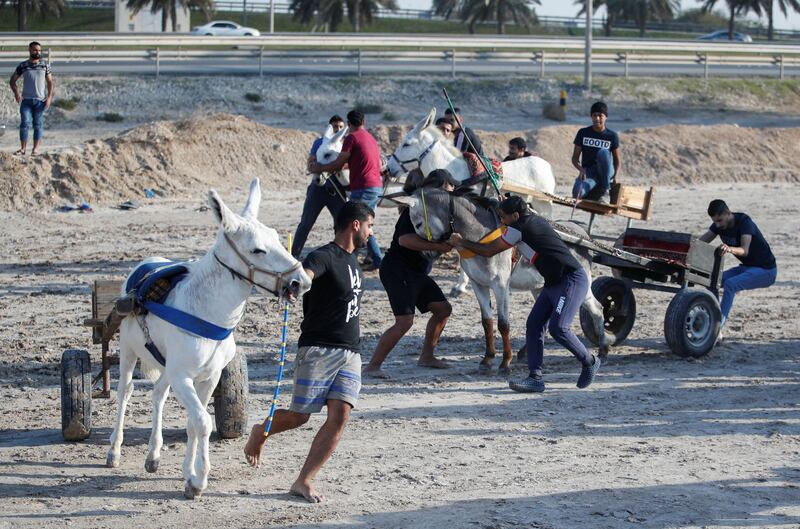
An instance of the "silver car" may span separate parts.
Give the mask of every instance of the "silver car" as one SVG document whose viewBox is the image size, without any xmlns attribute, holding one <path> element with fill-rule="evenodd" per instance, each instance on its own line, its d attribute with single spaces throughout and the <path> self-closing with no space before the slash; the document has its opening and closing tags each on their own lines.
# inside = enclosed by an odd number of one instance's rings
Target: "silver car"
<svg viewBox="0 0 800 529">
<path fill-rule="evenodd" d="M 245 27 L 230 21 L 212 21 L 202 26 L 194 27 L 191 34 L 207 36 L 260 36 L 260 31 L 254 28 Z"/>
</svg>

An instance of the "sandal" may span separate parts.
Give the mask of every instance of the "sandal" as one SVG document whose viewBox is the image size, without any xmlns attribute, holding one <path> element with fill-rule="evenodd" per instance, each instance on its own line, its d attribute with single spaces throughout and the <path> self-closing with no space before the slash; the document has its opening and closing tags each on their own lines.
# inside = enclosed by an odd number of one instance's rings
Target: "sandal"
<svg viewBox="0 0 800 529">
<path fill-rule="evenodd" d="M 19 149 L 12 154 L 16 155 L 20 155 L 24 156 L 26 154 L 24 150 L 20 149 Z"/>
</svg>

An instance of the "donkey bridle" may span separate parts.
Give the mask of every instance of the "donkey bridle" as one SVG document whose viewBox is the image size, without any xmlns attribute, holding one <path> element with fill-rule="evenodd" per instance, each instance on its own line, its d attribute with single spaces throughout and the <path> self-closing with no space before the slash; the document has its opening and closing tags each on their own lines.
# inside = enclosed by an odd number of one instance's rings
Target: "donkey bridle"
<svg viewBox="0 0 800 529">
<path fill-rule="evenodd" d="M 421 190 L 421 195 L 423 206 L 424 219 L 426 232 L 426 237 L 429 242 L 442 242 L 448 240 L 452 234 L 456 231 L 454 226 L 455 220 L 455 206 L 454 195 L 448 191 L 449 205 L 449 209 L 448 213 L 449 217 L 448 222 L 448 231 L 445 232 L 439 240 L 433 241 L 431 235 L 425 198 L 424 187 Z"/>
<path fill-rule="evenodd" d="M 243 255 L 226 233 L 223 233 L 225 239 L 239 258 L 248 268 L 248 275 L 246 276 L 233 268 L 227 265 L 214 252 L 214 257 L 219 264 L 230 272 L 233 277 L 237 278 L 257 287 L 261 288 L 274 295 L 279 297 L 285 282 L 285 276 L 294 272 L 303 265 L 298 261 L 291 267 L 287 270 L 282 272 L 276 272 L 258 267 Z M 257 272 L 264 274 L 275 279 L 275 285 L 274 290 L 263 285 L 255 281 L 255 273 Z"/>
<path fill-rule="evenodd" d="M 390 157 L 396 161 L 404 172 L 407 173 L 414 169 L 418 168 L 421 164 L 423 159 L 430 153 L 438 141 L 438 139 L 435 139 L 418 157 L 405 160 L 400 160 L 394 152 Z M 405 164 L 415 162 L 416 162 L 417 166 L 410 169 L 405 166 Z"/>
</svg>

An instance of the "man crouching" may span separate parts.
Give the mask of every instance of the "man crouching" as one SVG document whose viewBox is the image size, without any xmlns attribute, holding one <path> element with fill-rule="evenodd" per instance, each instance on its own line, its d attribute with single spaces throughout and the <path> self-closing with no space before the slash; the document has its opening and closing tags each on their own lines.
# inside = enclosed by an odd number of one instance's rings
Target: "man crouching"
<svg viewBox="0 0 800 529">
<path fill-rule="evenodd" d="M 289 410 L 276 410 L 269 435 L 273 435 L 302 426 L 309 420 L 311 414 L 321 411 L 324 406 L 328 407 L 327 419 L 315 436 L 300 474 L 289 490 L 291 494 L 303 497 L 311 503 L 320 503 L 323 499 L 311 482 L 335 450 L 358 398 L 361 386 L 360 334 L 359 318 L 362 290 L 362 273 L 357 261 L 355 251 L 365 246 L 372 232 L 374 213 L 370 207 L 361 202 L 347 202 L 336 219 L 334 241 L 310 253 L 303 262 L 304 269 L 312 280 L 312 286 L 303 299 L 303 319 L 295 363 L 292 402 Z M 249 465 L 258 467 L 265 439 L 266 421 L 253 426 L 244 451 Z"/>
</svg>

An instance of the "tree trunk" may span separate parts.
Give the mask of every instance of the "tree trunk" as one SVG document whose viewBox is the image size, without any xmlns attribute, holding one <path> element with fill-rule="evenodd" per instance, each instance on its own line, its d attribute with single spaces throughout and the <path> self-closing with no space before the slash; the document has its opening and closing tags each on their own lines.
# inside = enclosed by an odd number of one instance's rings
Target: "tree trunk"
<svg viewBox="0 0 800 529">
<path fill-rule="evenodd" d="M 774 40 L 774 25 L 773 4 L 773 0 L 767 0 L 768 4 L 767 6 L 768 26 L 768 32 L 767 34 L 769 42 Z"/>
<path fill-rule="evenodd" d="M 172 28 L 172 32 L 175 33 L 177 32 L 177 0 L 172 0 L 170 4 L 170 15 Z"/>
<path fill-rule="evenodd" d="M 647 16 L 647 7 L 645 2 L 640 2 L 639 7 L 637 21 L 639 28 L 639 37 L 644 38 L 646 32 Z"/>
<path fill-rule="evenodd" d="M 28 0 L 18 0 L 18 31 L 23 33 L 26 29 L 27 17 L 27 6 Z"/>
<path fill-rule="evenodd" d="M 612 14 L 610 14 L 610 13 L 606 15 L 605 28 L 605 36 L 607 37 L 611 37 L 612 35 L 612 30 L 614 18 Z"/>
<path fill-rule="evenodd" d="M 360 0 L 353 0 L 353 30 L 357 34 L 360 30 Z"/>
<path fill-rule="evenodd" d="M 168 12 L 166 8 L 165 7 L 162 11 L 161 29 L 162 33 L 166 32 L 168 17 Z"/>
<path fill-rule="evenodd" d="M 504 14 L 504 0 L 497 0 L 496 19 L 497 17 L 497 34 L 501 35 L 505 33 Z"/>
<path fill-rule="evenodd" d="M 728 28 L 728 37 L 729 41 L 732 41 L 734 36 L 735 10 L 735 5 L 730 5 L 730 14 Z"/>
</svg>

